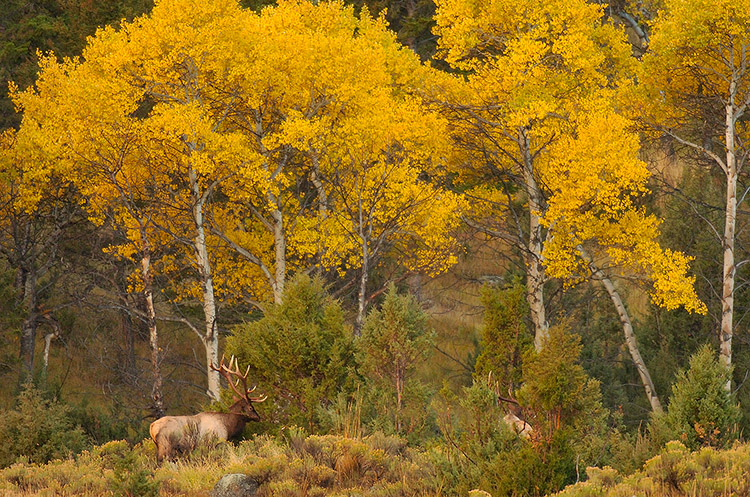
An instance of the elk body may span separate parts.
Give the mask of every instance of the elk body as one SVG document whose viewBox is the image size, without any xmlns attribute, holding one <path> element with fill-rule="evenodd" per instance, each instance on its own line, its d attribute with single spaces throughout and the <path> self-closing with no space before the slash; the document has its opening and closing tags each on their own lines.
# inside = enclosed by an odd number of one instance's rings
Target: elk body
<svg viewBox="0 0 750 497">
<path fill-rule="evenodd" d="M 150 426 L 150 434 L 155 443 L 157 452 L 157 461 L 161 462 L 164 458 L 171 459 L 178 453 L 183 453 L 191 451 L 202 438 L 210 437 L 219 440 L 227 440 L 241 433 L 248 421 L 260 421 L 260 417 L 254 409 L 253 404 L 264 401 L 265 397 L 250 397 L 249 394 L 254 391 L 255 387 L 248 389 L 246 384 L 249 367 L 244 376 L 239 370 L 236 359 L 231 358 L 229 369 L 224 363 L 223 357 L 219 367 L 210 366 L 225 377 L 235 393 L 235 402 L 229 409 L 229 413 L 211 412 L 203 412 L 190 416 L 165 416 L 153 422 Z M 242 390 L 237 388 L 241 384 Z"/>
</svg>

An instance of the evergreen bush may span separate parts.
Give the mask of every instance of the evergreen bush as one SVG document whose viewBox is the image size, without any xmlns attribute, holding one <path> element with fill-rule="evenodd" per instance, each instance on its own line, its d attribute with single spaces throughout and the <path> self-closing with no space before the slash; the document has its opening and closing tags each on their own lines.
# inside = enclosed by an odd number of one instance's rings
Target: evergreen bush
<svg viewBox="0 0 750 497">
<path fill-rule="evenodd" d="M 32 463 L 43 463 L 79 452 L 88 446 L 90 442 L 81 427 L 74 424 L 71 415 L 71 408 L 56 399 L 46 399 L 41 392 L 28 382 L 18 396 L 16 409 L 4 412 L 0 419 L 0 467 L 5 467 L 15 462 L 20 458 Z"/>
<path fill-rule="evenodd" d="M 239 363 L 250 367 L 249 381 L 258 383 L 258 392 L 268 395 L 267 404 L 272 404 L 274 409 L 263 408 L 261 414 L 269 429 L 278 428 L 279 424 L 297 424 L 312 432 L 320 428 L 320 405 L 328 406 L 340 392 L 353 392 L 352 376 L 355 370 L 352 332 L 345 324 L 343 311 L 338 301 L 328 296 L 320 279 L 299 275 L 288 283 L 281 303 L 269 305 L 261 319 L 238 326 L 226 342 L 226 353 L 237 356 Z"/>
<path fill-rule="evenodd" d="M 733 396 L 725 388 L 732 372 L 720 364 L 710 346 L 705 344 L 691 357 L 688 369 L 679 373 L 673 386 L 666 421 L 676 437 L 690 448 L 695 449 L 701 446 L 721 447 L 737 437 L 736 426 L 740 418 L 740 411 Z"/>
<path fill-rule="evenodd" d="M 361 373 L 365 377 L 371 404 L 374 410 L 374 418 L 370 421 L 373 428 L 389 433 L 410 436 L 420 435 L 428 424 L 429 413 L 424 407 L 429 404 L 431 393 L 429 388 L 415 377 L 417 366 L 431 355 L 436 333 L 427 325 L 427 316 L 413 295 L 399 295 L 395 287 L 391 284 L 380 309 L 372 309 L 365 319 L 361 335 L 356 344 Z"/>
</svg>

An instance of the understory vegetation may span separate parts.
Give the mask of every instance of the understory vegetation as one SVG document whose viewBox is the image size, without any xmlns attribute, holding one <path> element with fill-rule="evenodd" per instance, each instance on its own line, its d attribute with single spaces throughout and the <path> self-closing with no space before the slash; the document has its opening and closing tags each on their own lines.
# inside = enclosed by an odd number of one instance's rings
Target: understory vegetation
<svg viewBox="0 0 750 497">
<path fill-rule="evenodd" d="M 698 451 L 695 464 L 730 457 L 719 448 L 732 446 L 738 435 L 739 409 L 723 388 L 727 374 L 706 346 L 693 355 L 689 368 L 677 377 L 667 415 L 654 417 L 643 430 L 629 431 L 619 415 L 603 406 L 600 384 L 580 366 L 581 339 L 564 324 L 552 328 L 545 349 L 536 353 L 522 325 L 527 308 L 518 283 L 505 290 L 484 289 L 486 308 L 477 371 L 471 384 L 454 391 L 447 382 L 440 386 L 419 373 L 436 339 L 417 300 L 390 287 L 380 308 L 369 313 L 360 338 L 354 338 L 337 301 L 331 299 L 319 280 L 303 276 L 292 280 L 281 303 L 268 309 L 264 317 L 237 329 L 226 346 L 249 370 L 269 400 L 256 406 L 263 421 L 247 425 L 244 441 L 236 445 L 208 440 L 176 462 L 157 466 L 153 441 L 137 438 L 94 445 L 94 437 L 79 426 L 92 424 L 66 405 L 28 385 L 21 393 L 16 408 L 6 412 L 0 424 L 0 459 L 7 468 L 0 473 L 1 488 L 24 495 L 104 495 L 201 495 L 225 473 L 242 472 L 258 480 L 263 495 L 332 495 L 356 492 L 368 495 L 466 495 L 477 488 L 495 495 L 539 496 L 553 493 L 572 483 L 597 475 L 579 492 L 603 492 L 609 488 L 599 481 L 624 481 L 625 476 L 647 474 L 655 490 L 672 483 L 675 489 L 704 484 L 673 465 L 690 467 L 689 447 Z M 512 405 L 503 386 L 514 379 L 523 385 L 517 392 L 520 413 L 533 430 L 527 438 L 502 420 Z M 271 369 L 262 359 L 278 358 Z M 600 473 L 588 467 L 610 467 Z"/>
<path fill-rule="evenodd" d="M 439 447 L 411 448 L 404 439 L 379 433 L 357 439 L 335 435 L 306 435 L 300 430 L 293 428 L 276 437 L 260 435 L 236 444 L 229 443 L 201 445 L 187 457 L 159 466 L 155 463 L 153 442 L 146 440 L 133 446 L 124 441 L 114 441 L 83 452 L 71 458 L 36 465 L 22 460 L 0 471 L 0 492 L 9 497 L 80 496 L 198 497 L 206 495 L 223 475 L 237 473 L 249 475 L 260 484 L 257 496 L 321 496 L 328 495 L 399 496 L 484 495 L 475 491 L 493 478 L 488 475 L 470 485 L 455 487 L 451 483 L 463 478 L 462 456 L 456 451 Z M 648 497 L 721 497 L 729 495 L 746 495 L 750 490 L 746 475 L 750 468 L 750 446 L 740 443 L 723 450 L 707 447 L 691 453 L 682 443 L 669 442 L 657 455 L 645 461 L 642 468 L 632 473 L 622 473 L 610 466 L 586 468 L 579 482 L 554 495 L 561 497 L 611 497 L 637 495 Z M 505 481 L 525 475 L 514 476 L 509 464 L 495 464 L 482 469 L 509 472 Z M 524 476 L 541 477 L 538 473 Z"/>
</svg>

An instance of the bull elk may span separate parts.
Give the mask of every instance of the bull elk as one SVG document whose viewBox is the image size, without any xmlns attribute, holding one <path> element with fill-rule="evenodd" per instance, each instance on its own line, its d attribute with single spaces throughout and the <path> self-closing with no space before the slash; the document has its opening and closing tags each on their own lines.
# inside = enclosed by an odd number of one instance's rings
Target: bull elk
<svg viewBox="0 0 750 497">
<path fill-rule="evenodd" d="M 254 391 L 255 387 L 247 389 L 247 378 L 249 371 L 249 366 L 243 375 L 240 371 L 236 358 L 232 356 L 228 367 L 224 363 L 223 356 L 218 368 L 211 363 L 210 367 L 221 374 L 226 380 L 235 393 L 235 401 L 229 409 L 229 413 L 211 412 L 202 412 L 192 416 L 165 416 L 153 422 L 150 426 L 150 434 L 155 443 L 157 452 L 157 461 L 161 462 L 164 458 L 172 459 L 177 452 L 187 452 L 194 448 L 196 441 L 206 437 L 214 437 L 219 440 L 227 440 L 241 433 L 248 421 L 260 421 L 260 417 L 253 407 L 253 403 L 258 403 L 266 400 L 266 396 L 256 397 L 250 397 L 249 394 Z"/>
</svg>

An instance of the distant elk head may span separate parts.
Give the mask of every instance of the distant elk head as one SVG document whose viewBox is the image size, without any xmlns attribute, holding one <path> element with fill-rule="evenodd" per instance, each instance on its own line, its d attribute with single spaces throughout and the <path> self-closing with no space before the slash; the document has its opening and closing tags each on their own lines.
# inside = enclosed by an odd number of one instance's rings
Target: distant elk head
<svg viewBox="0 0 750 497">
<path fill-rule="evenodd" d="M 533 427 L 527 422 L 524 410 L 520 404 L 513 396 L 512 388 L 508 388 L 508 397 L 504 397 L 500 395 L 500 387 L 498 381 L 493 381 L 492 372 L 489 372 L 487 380 L 487 384 L 494 392 L 499 405 L 507 412 L 502 420 L 512 432 L 522 438 L 527 439 L 531 437 L 533 433 Z"/>
<path fill-rule="evenodd" d="M 229 366 L 225 365 L 223 356 L 218 368 L 211 363 L 210 367 L 221 374 L 235 393 L 235 401 L 229 409 L 229 413 L 209 412 L 202 412 L 192 416 L 165 416 L 153 422 L 150 426 L 150 434 L 156 445 L 157 455 L 157 461 L 161 462 L 165 457 L 171 459 L 178 453 L 188 452 L 194 448 L 197 442 L 206 437 L 212 437 L 218 440 L 227 440 L 241 433 L 248 421 L 260 421 L 260 417 L 252 405 L 266 400 L 266 396 L 254 397 L 249 396 L 256 388 L 247 388 L 247 377 L 249 373 L 250 367 L 242 374 L 239 368 L 237 359 L 232 356 Z"/>
</svg>

